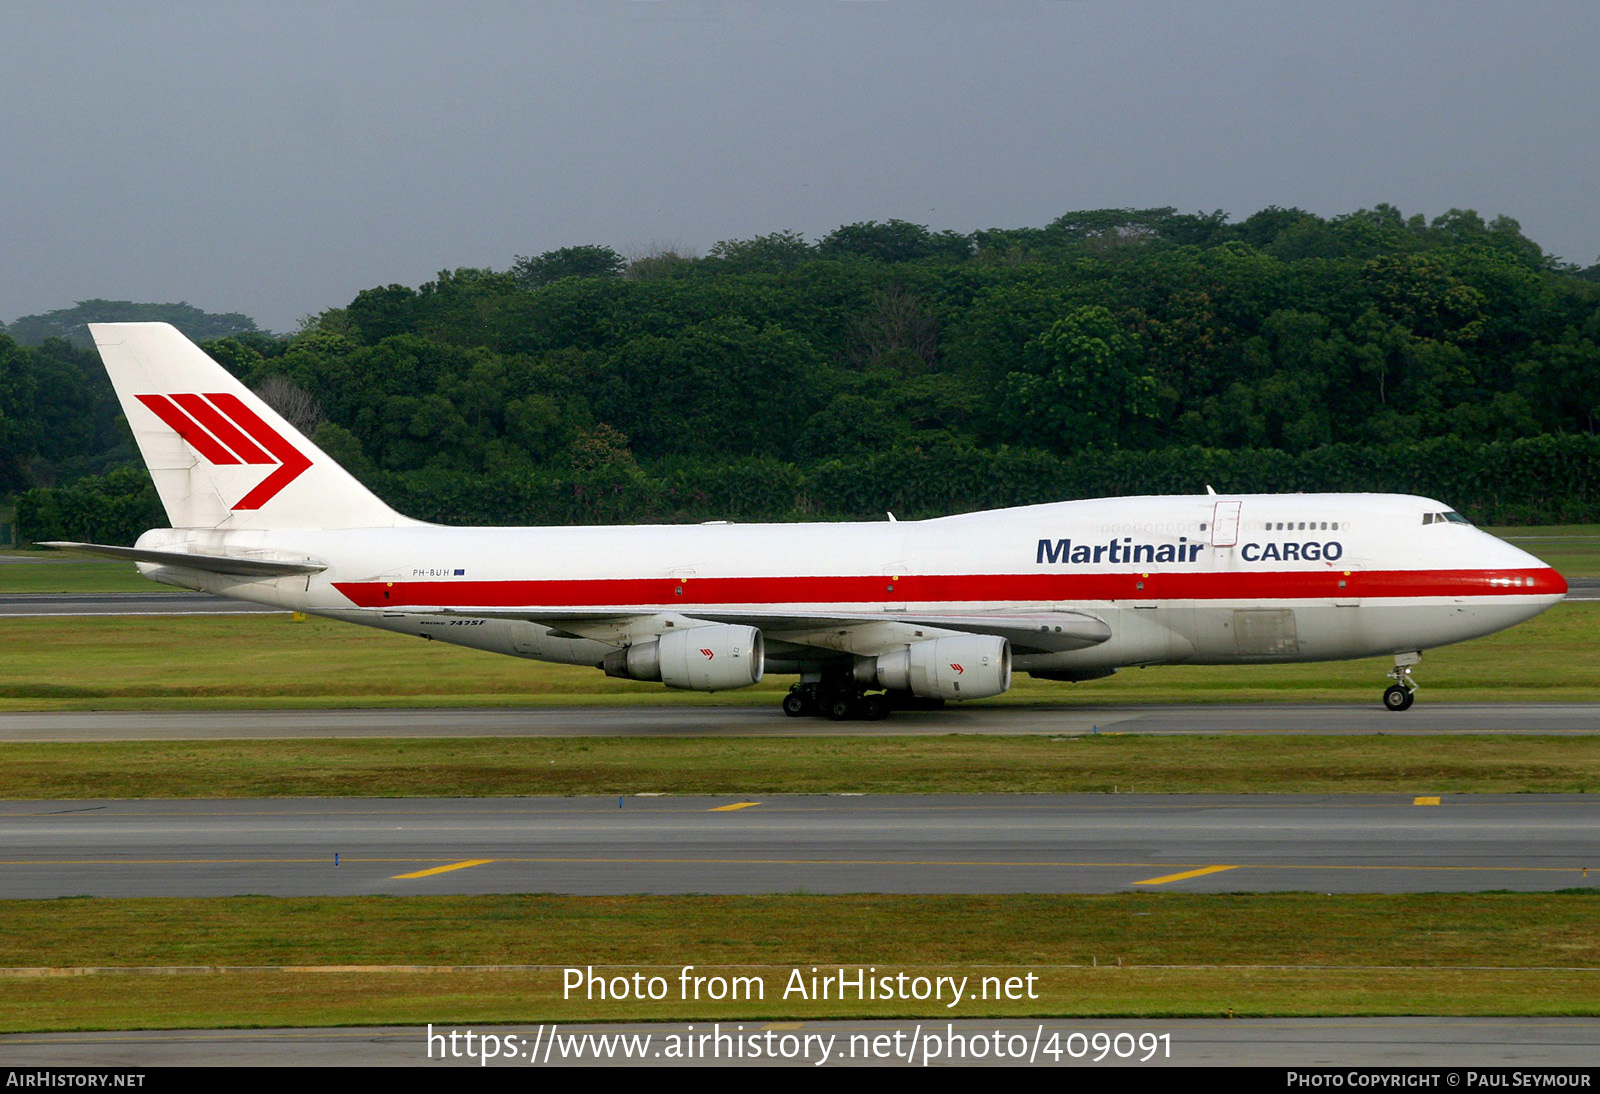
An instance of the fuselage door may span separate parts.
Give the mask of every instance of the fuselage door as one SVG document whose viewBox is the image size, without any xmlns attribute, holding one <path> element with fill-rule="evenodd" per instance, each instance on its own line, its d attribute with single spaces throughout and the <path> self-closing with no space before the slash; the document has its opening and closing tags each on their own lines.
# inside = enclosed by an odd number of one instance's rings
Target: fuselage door
<svg viewBox="0 0 1600 1094">
<path fill-rule="evenodd" d="M 1219 548 L 1233 548 L 1237 543 L 1242 503 L 1238 501 L 1220 501 L 1215 504 L 1212 531 L 1211 546 Z"/>
</svg>

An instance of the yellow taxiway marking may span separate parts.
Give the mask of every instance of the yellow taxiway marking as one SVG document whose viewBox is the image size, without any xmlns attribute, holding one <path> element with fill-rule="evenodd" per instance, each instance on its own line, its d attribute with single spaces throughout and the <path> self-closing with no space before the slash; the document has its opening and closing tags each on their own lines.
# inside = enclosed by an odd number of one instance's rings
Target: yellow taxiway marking
<svg viewBox="0 0 1600 1094">
<path fill-rule="evenodd" d="M 739 810 L 763 804 L 759 802 L 747 801 L 712 808 L 707 811 L 730 811 Z"/>
<path fill-rule="evenodd" d="M 477 866 L 489 863 L 496 860 L 468 860 L 406 874 L 394 875 L 391 879 L 414 879 Z"/>
<path fill-rule="evenodd" d="M 780 1031 L 797 1030 L 803 1028 L 804 1022 L 774 1022 L 769 1023 L 762 1027 L 762 1031 Z"/>
<path fill-rule="evenodd" d="M 1413 806 L 1436 806 L 1440 805 L 1440 797 L 1436 796 L 1418 796 L 1414 798 Z"/>
<path fill-rule="evenodd" d="M 1214 865 L 1201 868 L 1140 881 L 1133 883 L 1140 885 L 1159 885 L 1238 868 L 1234 865 Z"/>
<path fill-rule="evenodd" d="M 961 867 L 1130 869 L 1145 870 L 1180 865 L 1175 863 L 957 859 L 825 859 L 730 857 L 648 857 L 554 856 L 550 857 L 503 857 L 491 860 L 474 860 L 398 876 L 412 877 L 491 862 L 503 864 L 587 864 L 724 865 Z M 1264 862 L 1213 866 L 1134 883 L 1156 884 L 1228 869 L 1318 871 L 1369 871 L 1523 873 L 1570 873 L 1586 875 L 1584 866 L 1445 865 L 1425 864 L 1316 864 Z M 0 860 L 0 867 L 173 865 L 178 866 L 229 864 L 268 865 L 331 865 L 331 858 L 253 857 L 249 858 Z M 426 862 L 419 858 L 350 856 L 342 859 L 345 866 Z"/>
</svg>

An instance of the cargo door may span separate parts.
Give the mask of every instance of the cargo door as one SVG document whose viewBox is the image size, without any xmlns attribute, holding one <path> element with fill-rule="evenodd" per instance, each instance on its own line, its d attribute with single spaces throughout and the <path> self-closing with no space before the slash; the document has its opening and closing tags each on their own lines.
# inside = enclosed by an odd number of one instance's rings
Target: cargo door
<svg viewBox="0 0 1600 1094">
<path fill-rule="evenodd" d="M 1216 548 L 1234 548 L 1237 544 L 1241 515 L 1242 503 L 1238 501 L 1222 501 L 1215 504 L 1211 533 L 1211 545 Z"/>
</svg>

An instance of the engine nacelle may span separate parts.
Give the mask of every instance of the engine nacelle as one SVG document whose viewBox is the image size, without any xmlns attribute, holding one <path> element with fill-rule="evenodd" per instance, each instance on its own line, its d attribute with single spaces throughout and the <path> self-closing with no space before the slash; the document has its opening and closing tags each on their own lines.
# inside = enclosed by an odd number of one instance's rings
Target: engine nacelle
<svg viewBox="0 0 1600 1094">
<path fill-rule="evenodd" d="M 1011 659 L 1008 641 L 1000 636 L 962 635 L 918 642 L 899 652 L 858 660 L 854 677 L 860 684 L 910 692 L 921 697 L 957 700 L 989 697 L 1003 693 L 1011 687 Z"/>
<path fill-rule="evenodd" d="M 658 680 L 670 687 L 687 690 L 716 691 L 743 688 L 760 682 L 764 673 L 764 640 L 760 631 L 752 627 L 729 625 L 709 625 L 668 633 L 658 639 L 631 645 L 608 654 L 601 665 L 608 676 L 642 680 Z"/>
</svg>

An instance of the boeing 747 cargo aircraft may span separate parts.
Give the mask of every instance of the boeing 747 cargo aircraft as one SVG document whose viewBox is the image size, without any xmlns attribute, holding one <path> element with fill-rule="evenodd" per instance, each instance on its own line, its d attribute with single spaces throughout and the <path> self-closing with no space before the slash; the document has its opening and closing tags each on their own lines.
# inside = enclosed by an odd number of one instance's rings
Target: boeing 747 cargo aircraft
<svg viewBox="0 0 1600 1094">
<path fill-rule="evenodd" d="M 876 719 L 890 711 L 1005 693 L 1016 670 L 1049 680 L 1084 681 L 1133 665 L 1256 663 L 1394 657 L 1385 706 L 1401 712 L 1413 702 L 1411 670 L 1425 650 L 1492 633 L 1533 617 L 1562 599 L 1567 584 L 1553 568 L 1472 526 L 1442 502 L 1406 495 L 1338 494 L 1143 496 L 1060 502 L 917 521 L 616 527 L 461 528 L 424 524 L 392 510 L 191 342 L 166 323 L 94 324 L 93 334 L 172 526 L 143 533 L 135 546 L 55 543 L 132 561 L 154 581 L 505 654 L 598 668 L 610 675 L 706 692 L 751 686 L 770 673 L 800 677 L 782 702 L 789 715 Z"/>
</svg>

